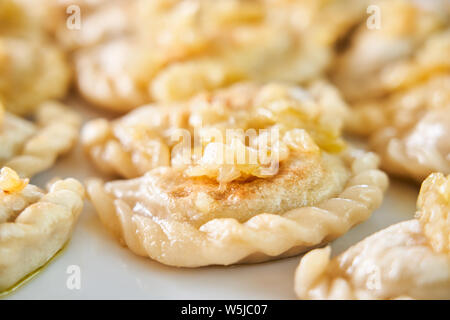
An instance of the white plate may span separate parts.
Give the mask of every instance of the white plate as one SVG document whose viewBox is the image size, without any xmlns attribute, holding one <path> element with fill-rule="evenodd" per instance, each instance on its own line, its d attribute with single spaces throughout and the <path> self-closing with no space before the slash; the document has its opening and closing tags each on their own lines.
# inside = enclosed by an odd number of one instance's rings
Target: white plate
<svg viewBox="0 0 450 320">
<path fill-rule="evenodd" d="M 208 267 L 196 269 L 188 269 L 168 267 L 148 259 L 136 256 L 117 242 L 102 226 L 91 205 L 87 202 L 73 237 L 66 249 L 32 280 L 5 299 L 294 299 L 293 284 L 294 272 L 301 258 L 297 257 L 254 265 L 244 265 L 225 267 Z M 415 203 L 419 187 L 413 184 L 392 180 L 381 208 L 374 212 L 371 218 L 332 243 L 333 255 L 337 254 L 369 235 L 394 223 L 413 218 L 415 211 Z M 60 160 L 55 167 L 33 179 L 33 183 L 43 187 L 53 177 L 74 177 L 83 180 L 91 176 L 99 176 L 78 147 L 69 155 Z M 66 284 L 69 276 L 67 269 L 71 265 L 79 266 L 81 273 L 81 288 L 70 290 Z M 98 117 L 99 113 L 80 105 L 80 110 L 87 118 Z"/>
</svg>

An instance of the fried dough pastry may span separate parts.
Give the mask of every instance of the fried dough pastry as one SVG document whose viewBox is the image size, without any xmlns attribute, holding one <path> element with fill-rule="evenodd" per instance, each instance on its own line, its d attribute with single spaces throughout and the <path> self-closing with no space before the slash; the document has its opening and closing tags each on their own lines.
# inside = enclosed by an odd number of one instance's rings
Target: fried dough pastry
<svg viewBox="0 0 450 320">
<path fill-rule="evenodd" d="M 64 96 L 67 91 L 70 80 L 70 69 L 62 52 L 46 38 L 42 31 L 15 1 L 5 0 L 0 0 L 0 98 L 10 112 L 17 114 L 26 114 L 31 112 L 43 101 Z"/>
<path fill-rule="evenodd" d="M 450 299 L 450 176 L 445 177 L 443 174 L 433 173 L 423 183 L 418 200 L 417 219 L 402 222 L 389 227 L 370 236 L 335 258 L 330 259 L 330 248 L 316 249 L 306 254 L 302 259 L 296 273 L 295 286 L 297 294 L 301 299 Z"/>
<path fill-rule="evenodd" d="M 39 105 L 34 114 L 34 122 L 19 117 L 4 111 L 0 112 L 0 165 L 9 167 L 18 172 L 21 177 L 30 177 L 51 167 L 55 161 L 57 157 L 69 151 L 74 145 L 78 137 L 78 131 L 81 124 L 81 119 L 77 114 L 61 104 L 53 101 L 48 101 Z M 0 104 L 0 111 L 4 109 Z"/>
<path fill-rule="evenodd" d="M 63 246 L 69 239 L 79 215 L 83 208 L 84 188 L 79 182 L 73 179 L 59 180 L 51 184 L 47 194 L 36 186 L 28 184 L 28 180 L 21 180 L 15 171 L 7 167 L 3 167 L 0 172 L 0 292 L 12 287 L 25 277 L 49 261 Z"/>
<path fill-rule="evenodd" d="M 245 1 L 241 0 L 225 1 L 194 0 L 184 1 L 161 1 L 137 1 L 134 8 L 127 3 L 128 10 L 117 10 L 127 17 L 131 10 L 135 26 L 128 30 L 123 29 L 96 32 L 88 46 L 77 52 L 75 60 L 79 90 L 83 96 L 96 105 L 116 111 L 127 111 L 148 102 L 157 101 L 169 102 L 185 100 L 202 91 L 224 87 L 243 79 L 263 81 L 303 81 L 315 78 L 328 66 L 332 53 L 332 45 L 352 24 L 355 14 L 338 16 L 351 18 L 330 20 L 326 27 L 309 32 L 314 21 L 321 21 L 325 26 L 326 16 L 320 14 L 323 8 L 331 7 L 337 1 L 306 1 L 302 4 L 290 1 Z M 294 23 L 298 17 L 304 17 L 303 24 Z M 97 24 L 101 26 L 105 18 L 98 18 Z M 89 20 L 94 26 L 96 19 Z M 100 41 L 107 37 L 109 41 Z"/>
<path fill-rule="evenodd" d="M 180 106 L 148 106 L 137 110 L 111 124 L 103 120 L 88 124 L 83 135 L 87 149 L 100 165 L 119 172 L 119 163 L 126 164 L 132 169 L 124 174 L 140 174 L 140 160 L 154 154 L 157 158 L 146 160 L 150 168 L 160 160 L 163 164 L 139 178 L 105 183 L 99 180 L 92 180 L 87 184 L 88 193 L 102 221 L 108 229 L 136 254 L 149 257 L 167 265 L 189 267 L 251 263 L 295 255 L 340 236 L 353 226 L 367 219 L 381 201 L 388 182 L 386 175 L 377 169 L 377 157 L 373 154 L 345 147 L 340 134 L 345 115 L 345 106 L 334 89 L 321 81 L 306 90 L 297 87 L 278 84 L 259 85 L 241 84 L 213 93 L 205 93 Z M 248 140 L 241 136 L 226 141 L 222 139 L 227 129 L 255 130 L 254 135 L 248 135 Z M 167 137 L 178 136 L 174 126 L 183 126 L 186 144 L 169 145 Z M 262 157 L 250 158 L 256 154 L 268 156 L 266 160 Z M 258 144 L 266 138 L 267 144 Z"/>
</svg>

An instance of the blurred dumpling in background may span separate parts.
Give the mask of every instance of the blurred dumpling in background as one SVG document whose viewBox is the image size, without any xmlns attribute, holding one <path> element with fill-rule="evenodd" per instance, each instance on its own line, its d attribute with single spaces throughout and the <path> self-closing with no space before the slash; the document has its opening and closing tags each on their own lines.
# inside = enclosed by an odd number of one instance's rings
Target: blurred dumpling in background
<svg viewBox="0 0 450 320">
<path fill-rule="evenodd" d="M 399 64 L 403 64 L 410 60 L 417 50 L 424 46 L 431 36 L 449 27 L 450 23 L 450 3 L 445 0 L 377 0 L 370 3 L 379 7 L 380 29 L 369 28 L 366 22 L 369 15 L 365 15 L 366 19 L 348 36 L 347 42 L 334 63 L 331 72 L 331 77 L 347 100 L 353 104 L 383 97 L 395 90 L 401 85 L 400 80 L 395 78 Z"/>
<path fill-rule="evenodd" d="M 315 77 L 329 61 L 328 52 L 317 43 L 311 43 L 305 49 L 297 31 L 284 25 L 270 25 L 267 16 L 267 8 L 263 1 L 202 1 L 159 1 L 153 2 L 143 1 L 139 3 L 140 25 L 133 37 L 121 38 L 78 53 L 76 60 L 78 75 L 78 84 L 82 93 L 88 100 L 108 108 L 125 111 L 149 101 L 174 101 L 186 99 L 199 92 L 218 88 L 243 79 L 303 80 Z"/>
<path fill-rule="evenodd" d="M 326 69 L 331 61 L 334 45 L 362 16 L 365 9 L 363 1 L 348 0 L 344 1 L 296 1 L 282 0 L 278 1 L 264 0 L 253 1 L 235 0 L 193 0 L 175 1 L 169 0 L 147 1 L 95 1 L 80 0 L 76 1 L 60 1 L 53 5 L 53 15 L 59 23 L 51 28 L 64 47 L 74 51 L 74 59 L 79 90 L 87 100 L 106 109 L 124 112 L 151 101 L 177 101 L 187 99 L 199 92 L 219 88 L 244 79 L 263 81 L 275 80 L 299 82 L 314 79 Z M 70 30 L 65 26 L 66 8 L 72 4 L 79 5 L 82 13 L 82 25 L 80 30 Z"/>
<path fill-rule="evenodd" d="M 393 95 L 388 101 L 386 110 L 387 116 L 387 125 L 374 133 L 369 141 L 372 148 L 379 153 L 382 160 L 382 166 L 386 171 L 399 176 L 412 178 L 420 182 L 431 172 L 438 170 L 447 174 L 450 173 L 450 74 L 430 78 L 424 83 Z"/>
<path fill-rule="evenodd" d="M 438 171 L 446 174 L 450 173 L 450 28 L 430 37 L 422 47 L 406 61 L 402 61 L 392 66 L 386 80 L 396 87 L 385 97 L 361 103 L 362 108 L 354 112 L 350 118 L 354 123 L 354 128 L 360 127 L 371 128 L 372 132 L 368 139 L 372 148 L 380 154 L 383 168 L 393 174 L 414 179 L 421 181 L 432 172 Z"/>
<path fill-rule="evenodd" d="M 61 47 L 70 52 L 83 47 L 91 46 L 103 41 L 130 33 L 134 25 L 137 11 L 136 6 L 137 1 L 115 0 L 36 0 L 32 1 L 24 0 L 16 0 L 21 2 L 30 9 L 29 10 L 47 32 L 49 34 L 57 40 Z"/>
<path fill-rule="evenodd" d="M 450 173 L 450 11 L 450 3 L 446 1 L 415 1 L 395 0 L 395 1 L 378 1 L 381 9 L 381 30 L 370 30 L 364 24 L 359 27 L 350 41 L 350 45 L 337 60 L 337 64 L 332 72 L 333 79 L 353 109 L 347 124 L 347 130 L 352 133 L 369 137 L 371 147 L 381 155 L 383 169 L 393 174 L 421 181 L 431 173 L 438 171 L 446 174 Z"/>
<path fill-rule="evenodd" d="M 0 99 L 8 111 L 18 114 L 26 114 L 33 111 L 44 100 L 64 97 L 70 84 L 70 68 L 61 50 L 50 41 L 42 31 L 37 23 L 17 1 L 7 0 L 0 0 Z"/>
</svg>

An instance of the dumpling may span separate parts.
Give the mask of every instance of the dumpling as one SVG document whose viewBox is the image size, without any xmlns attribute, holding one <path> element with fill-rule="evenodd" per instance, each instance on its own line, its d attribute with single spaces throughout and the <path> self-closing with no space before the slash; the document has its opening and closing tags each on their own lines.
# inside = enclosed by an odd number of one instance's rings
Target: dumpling
<svg viewBox="0 0 450 320">
<path fill-rule="evenodd" d="M 214 90 L 242 80 L 275 81 L 288 81 L 299 82 L 316 78 L 329 65 L 333 51 L 332 46 L 343 33 L 351 27 L 355 14 L 347 19 L 329 19 L 330 13 L 338 1 L 325 2 L 311 1 L 300 2 L 284 1 L 222 1 L 197 0 L 193 1 L 137 1 L 131 9 L 135 26 L 127 31 L 104 32 L 100 30 L 97 35 L 107 35 L 108 41 L 93 41 L 96 45 L 88 45 L 75 53 L 78 88 L 85 98 L 96 105 L 115 111 L 127 111 L 149 102 L 156 101 L 168 102 L 185 100 L 204 90 Z M 327 28 L 320 29 L 311 27 L 316 20 Z M 97 25 L 103 25 L 100 12 Z M 352 9 L 362 7 L 356 4 Z M 119 1 L 111 5 L 121 5 Z M 96 20 L 88 21 L 94 25 Z"/>
<path fill-rule="evenodd" d="M 337 59 L 337 66 L 331 73 L 335 82 L 352 106 L 352 110 L 346 124 L 347 131 L 360 135 L 368 136 L 371 148 L 380 155 L 382 168 L 390 174 L 422 181 L 432 172 L 450 173 L 450 54 L 450 7 L 448 2 L 439 0 L 427 1 L 428 2 L 395 0 L 393 1 L 378 1 L 381 10 L 382 26 L 381 30 L 370 30 L 365 26 L 361 26 L 352 38 L 350 47 Z"/>
<path fill-rule="evenodd" d="M 81 119 L 79 115 L 65 106 L 57 102 L 51 101 L 47 101 L 38 106 L 34 114 L 34 122 L 21 118 L 3 110 L 2 104 L 0 107 L 0 166 L 7 166 L 18 172 L 21 177 L 30 177 L 51 167 L 56 160 L 57 157 L 71 150 L 78 138 L 78 131 L 81 124 Z"/>
<path fill-rule="evenodd" d="M 149 257 L 167 265 L 189 267 L 251 263 L 295 255 L 340 236 L 353 226 L 367 219 L 380 203 L 388 183 L 386 175 L 377 169 L 377 157 L 373 154 L 347 147 L 340 134 L 346 108 L 334 89 L 323 82 L 317 82 L 307 89 L 275 83 L 265 85 L 241 84 L 212 93 L 205 93 L 187 102 L 187 106 L 149 106 L 135 111 L 114 123 L 101 120 L 88 125 L 84 133 L 84 142 L 88 151 L 100 166 L 127 176 L 142 175 L 140 163 L 147 163 L 147 168 L 156 167 L 137 179 L 107 182 L 94 179 L 87 184 L 88 193 L 103 223 L 134 253 Z M 168 137 L 177 137 L 175 145 L 170 145 Z M 130 169 L 121 171 L 120 162 Z"/>
<path fill-rule="evenodd" d="M 380 29 L 376 30 L 370 29 L 364 21 L 354 32 L 349 34 L 347 47 L 339 54 L 330 73 L 333 81 L 353 108 L 352 116 L 348 120 L 347 131 L 361 135 L 369 135 L 389 123 L 389 116 L 384 109 L 396 109 L 395 103 L 403 104 L 414 103 L 410 100 L 402 101 L 398 97 L 408 90 L 414 90 L 414 86 L 419 86 L 432 77 L 438 77 L 444 74 L 449 74 L 449 59 L 447 53 L 449 49 L 450 6 L 448 1 L 442 0 L 423 1 L 419 0 L 379 0 L 371 4 L 378 6 L 381 21 Z M 404 110 L 409 107 L 401 106 Z"/>
<path fill-rule="evenodd" d="M 3 167 L 0 172 L 0 293 L 13 287 L 25 277 L 49 261 L 64 245 L 68 241 L 80 213 L 83 207 L 84 189 L 80 183 L 73 179 L 59 180 L 51 184 L 47 193 L 35 186 L 28 184 L 28 179 L 22 180 L 11 168 Z"/>
<path fill-rule="evenodd" d="M 371 147 L 381 156 L 382 166 L 385 170 L 396 175 L 407 177 L 422 181 L 432 172 L 450 173 L 450 55 L 450 28 L 430 38 L 425 45 L 410 61 L 398 64 L 392 71 L 390 82 L 397 88 L 388 97 L 365 103 L 359 113 L 354 114 L 355 124 L 373 123 L 365 127 L 373 130 L 369 138 Z"/>
<path fill-rule="evenodd" d="M 349 131 L 362 135 L 369 135 L 378 130 L 389 125 L 402 126 L 412 122 L 413 115 L 432 109 L 445 107 L 448 102 L 448 94 L 445 80 L 437 80 L 450 77 L 450 59 L 447 53 L 450 49 L 450 29 L 448 28 L 429 37 L 409 58 L 391 64 L 377 79 L 382 83 L 385 89 L 383 97 L 361 100 L 352 104 L 354 108 L 347 125 Z M 407 118 L 401 120 L 402 115 Z"/>
<path fill-rule="evenodd" d="M 423 182 L 418 201 L 418 207 L 417 218 L 393 225 L 370 236 L 335 258 L 330 259 L 330 248 L 316 249 L 306 254 L 302 259 L 296 273 L 295 284 L 297 295 L 302 299 L 450 299 L 450 177 L 439 173 L 433 173 Z"/>
<path fill-rule="evenodd" d="M 357 106 L 361 102 L 383 97 L 390 93 L 406 82 L 416 81 L 417 77 L 403 79 L 401 72 L 420 48 L 425 45 L 429 38 L 449 27 L 450 19 L 450 6 L 447 0 L 432 0 L 428 1 L 416 0 L 377 0 L 369 3 L 378 7 L 380 22 L 379 29 L 372 29 L 368 27 L 367 14 L 365 19 L 353 32 L 348 35 L 347 44 L 338 55 L 331 71 L 331 76 L 337 86 L 341 91 L 346 100 Z M 445 56 L 445 52 L 434 52 L 435 55 Z"/>
<path fill-rule="evenodd" d="M 60 98 L 67 92 L 70 81 L 70 70 L 67 62 L 62 52 L 46 38 L 39 28 L 19 5 L 15 1 L 7 0 L 0 0 L 0 97 L 8 111 L 17 114 L 26 114 L 32 112 L 36 106 L 46 100 Z"/>
<path fill-rule="evenodd" d="M 402 108 L 401 103 L 389 105 L 392 116 L 389 125 L 375 132 L 370 138 L 370 145 L 380 156 L 382 160 L 382 167 L 388 172 L 399 176 L 408 177 L 421 181 L 433 171 L 439 171 L 446 174 L 450 173 L 450 74 L 432 78 L 423 84 L 394 96 L 393 100 L 401 99 L 406 107 Z"/>
</svg>

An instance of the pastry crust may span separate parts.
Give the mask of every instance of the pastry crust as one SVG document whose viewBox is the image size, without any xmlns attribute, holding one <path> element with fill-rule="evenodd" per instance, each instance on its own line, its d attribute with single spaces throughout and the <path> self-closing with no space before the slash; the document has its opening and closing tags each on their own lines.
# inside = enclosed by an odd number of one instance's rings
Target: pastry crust
<svg viewBox="0 0 450 320">
<path fill-rule="evenodd" d="M 136 11 L 132 15 L 137 25 L 130 30 L 112 32 L 116 36 L 109 36 L 107 41 L 94 41 L 96 45 L 88 45 L 77 51 L 75 60 L 78 86 L 82 95 L 98 106 L 116 111 L 128 111 L 148 102 L 157 101 L 181 101 L 189 98 L 200 92 L 224 87 L 241 80 L 300 82 L 316 78 L 329 65 L 333 45 L 339 36 L 349 29 L 357 14 L 338 15 L 347 19 L 329 19 L 331 8 L 341 8 L 333 1 L 319 4 L 315 1 L 307 1 L 302 4 L 289 1 L 272 2 L 268 1 L 214 1 L 196 0 L 192 1 L 138 1 L 127 11 Z M 307 33 L 316 20 L 327 27 L 314 29 Z M 307 17 L 302 24 L 294 23 L 298 17 Z M 98 32 L 99 38 L 111 32 Z M 356 4 L 352 10 L 362 7 Z M 103 25 L 99 19 L 97 25 Z"/>
<path fill-rule="evenodd" d="M 297 295 L 302 299 L 450 299 L 450 197 L 450 176 L 446 177 L 442 174 L 433 174 L 424 181 L 419 197 L 417 219 L 402 222 L 389 227 L 370 236 L 347 250 L 336 258 L 330 259 L 330 248 L 317 249 L 306 254 L 302 259 L 296 273 L 295 284 Z"/>
<path fill-rule="evenodd" d="M 221 162 L 218 150 L 223 146 L 226 155 L 236 151 L 240 145 L 249 154 L 254 153 L 251 140 L 244 146 L 232 140 L 222 144 L 216 140 L 206 141 L 202 153 L 186 164 L 180 162 L 179 153 L 171 149 L 172 157 L 171 167 L 159 166 L 137 179 L 104 183 L 98 180 L 88 182 L 88 193 L 103 223 L 135 253 L 173 266 L 194 267 L 219 264 L 250 263 L 294 255 L 336 238 L 367 218 L 380 203 L 388 182 L 385 174 L 377 170 L 377 157 L 373 154 L 350 148 L 346 151 L 340 136 L 341 128 L 346 112 L 345 106 L 333 88 L 319 81 L 306 90 L 297 87 L 272 83 L 267 85 L 241 84 L 213 93 L 205 93 L 184 104 L 171 107 L 150 106 L 139 109 L 112 124 L 102 120 L 88 124 L 83 133 L 83 139 L 88 151 L 101 167 L 111 168 L 120 173 L 119 159 L 126 147 L 132 146 L 125 152 L 140 151 L 150 144 L 150 150 L 162 150 L 155 142 L 163 144 L 174 129 L 173 125 L 183 126 L 187 132 L 197 132 L 202 137 L 212 129 L 223 132 L 227 129 L 279 129 L 281 140 L 270 145 L 272 155 L 279 151 L 277 171 L 266 172 L 264 163 L 238 162 L 234 157 L 231 163 Z M 145 135 L 114 135 L 135 128 L 143 129 L 142 124 L 146 125 Z M 138 136 L 145 137 L 136 144 L 132 144 Z M 134 164 L 132 174 L 141 167 Z M 126 159 L 131 163 L 137 154 Z M 255 139 L 263 137 L 260 133 Z"/>
<path fill-rule="evenodd" d="M 30 177 L 51 167 L 56 160 L 56 158 L 72 149 L 78 137 L 78 131 L 81 124 L 81 120 L 80 116 L 65 106 L 55 101 L 48 101 L 39 105 L 34 114 L 35 122 L 26 120 L 7 112 L 3 115 L 3 121 L 0 120 L 0 144 L 2 147 L 0 151 L 0 165 L 9 167 L 18 172 L 21 177 Z"/>
<path fill-rule="evenodd" d="M 17 114 L 29 114 L 41 103 L 46 100 L 60 98 L 65 95 L 69 86 L 70 78 L 70 70 L 62 51 L 49 41 L 39 27 L 15 1 L 1 0 L 0 6 L 3 6 L 0 27 L 0 98 L 8 111 Z"/>
<path fill-rule="evenodd" d="M 23 278 L 43 265 L 57 253 L 69 239 L 83 206 L 84 189 L 80 183 L 73 179 L 60 180 L 52 183 L 47 194 L 33 185 L 27 185 L 11 190 L 11 186 L 17 186 L 19 178 L 12 170 L 5 167 L 1 170 L 0 187 L 0 291 L 4 291 L 13 286 Z"/>
</svg>

